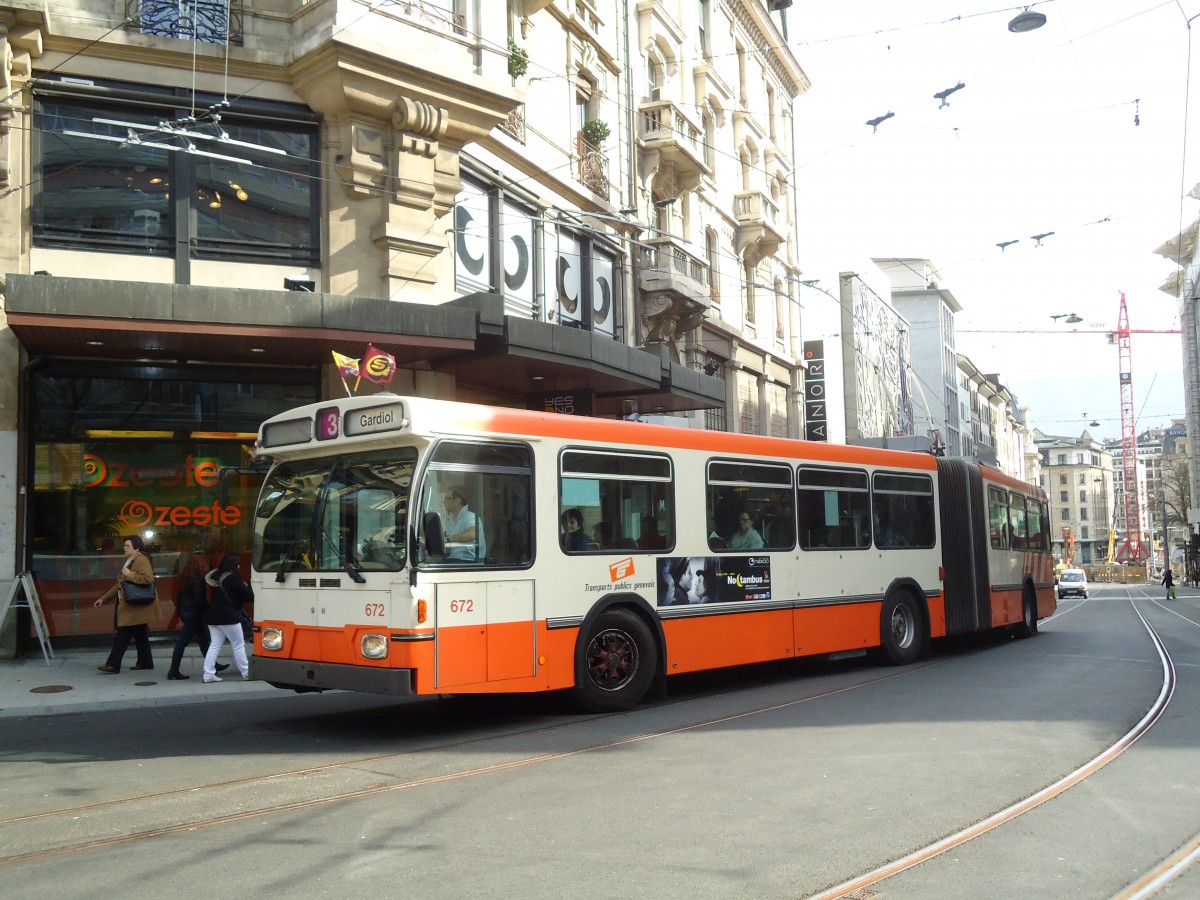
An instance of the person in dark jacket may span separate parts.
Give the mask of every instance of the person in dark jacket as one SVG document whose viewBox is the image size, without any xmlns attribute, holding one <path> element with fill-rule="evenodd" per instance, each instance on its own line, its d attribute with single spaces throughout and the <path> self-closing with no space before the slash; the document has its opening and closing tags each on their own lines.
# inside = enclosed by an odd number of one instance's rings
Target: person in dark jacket
<svg viewBox="0 0 1200 900">
<path fill-rule="evenodd" d="M 241 624 L 241 610 L 244 604 L 253 602 L 253 591 L 243 580 L 238 572 L 239 558 L 236 554 L 227 554 L 218 567 L 205 575 L 205 581 L 212 590 L 206 620 L 211 641 L 204 661 L 203 682 L 210 683 L 223 680 L 216 675 L 216 660 L 222 645 L 226 639 L 230 642 L 234 660 L 243 680 L 249 680 L 249 670 Z"/>
<path fill-rule="evenodd" d="M 169 680 L 185 680 L 191 677 L 180 672 L 182 658 L 189 643 L 194 639 L 203 657 L 207 654 L 211 641 L 205 620 L 208 604 L 208 587 L 205 581 L 205 574 L 209 567 L 207 555 L 195 552 L 189 558 L 179 576 L 176 603 L 178 616 L 181 622 L 181 629 L 173 649 L 171 665 L 167 675 Z M 217 664 L 217 671 L 227 669 L 228 665 Z"/>
<path fill-rule="evenodd" d="M 1173 573 L 1169 567 L 1164 570 L 1161 583 L 1166 589 L 1166 600 L 1174 599 L 1175 595 Z"/>
</svg>

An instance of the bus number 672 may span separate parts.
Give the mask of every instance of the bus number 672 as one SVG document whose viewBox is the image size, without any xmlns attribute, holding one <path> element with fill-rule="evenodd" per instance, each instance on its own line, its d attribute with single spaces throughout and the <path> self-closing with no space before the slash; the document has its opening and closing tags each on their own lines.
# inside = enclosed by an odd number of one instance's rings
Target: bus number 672
<svg viewBox="0 0 1200 900">
<path fill-rule="evenodd" d="M 451 613 L 466 613 L 473 612 L 473 599 L 467 598 L 468 599 L 451 600 L 449 606 Z"/>
<path fill-rule="evenodd" d="M 385 614 L 385 605 L 382 603 L 367 603 L 365 606 L 365 615 L 368 617 L 383 617 Z"/>
</svg>

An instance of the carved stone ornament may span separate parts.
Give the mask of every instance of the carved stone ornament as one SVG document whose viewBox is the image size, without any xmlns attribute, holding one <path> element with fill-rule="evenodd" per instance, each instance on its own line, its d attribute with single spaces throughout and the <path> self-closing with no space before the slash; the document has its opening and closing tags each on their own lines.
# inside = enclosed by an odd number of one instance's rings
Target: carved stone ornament
<svg viewBox="0 0 1200 900">
<path fill-rule="evenodd" d="M 21 108 L 20 95 L 32 72 L 32 60 L 43 54 L 42 30 L 33 24 L 13 25 L 0 21 L 0 188 L 9 188 L 11 181 L 10 131 L 12 118 Z"/>
<path fill-rule="evenodd" d="M 338 134 L 340 150 L 335 154 L 335 168 L 345 188 L 350 194 L 366 196 L 377 195 L 383 188 L 387 173 L 387 160 L 383 131 L 369 123 L 353 119 L 345 119 L 333 131 Z"/>
<path fill-rule="evenodd" d="M 660 344 L 667 346 L 670 359 L 675 362 L 681 362 L 682 358 L 677 342 L 679 337 L 695 329 L 704 319 L 705 307 L 685 298 L 663 294 L 658 294 L 645 297 L 642 317 L 645 330 L 645 345 Z"/>
</svg>

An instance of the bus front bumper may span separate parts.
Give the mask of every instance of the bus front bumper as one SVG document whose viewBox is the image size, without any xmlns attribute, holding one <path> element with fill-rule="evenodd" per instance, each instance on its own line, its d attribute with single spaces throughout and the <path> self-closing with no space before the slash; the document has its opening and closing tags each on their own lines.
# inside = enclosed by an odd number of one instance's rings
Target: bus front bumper
<svg viewBox="0 0 1200 900">
<path fill-rule="evenodd" d="M 256 654 L 250 658 L 251 676 L 274 686 L 301 692 L 332 690 L 345 690 L 403 696 L 412 695 L 415 672 L 410 669 L 393 669 L 325 663 L 304 660 L 278 659 Z"/>
</svg>

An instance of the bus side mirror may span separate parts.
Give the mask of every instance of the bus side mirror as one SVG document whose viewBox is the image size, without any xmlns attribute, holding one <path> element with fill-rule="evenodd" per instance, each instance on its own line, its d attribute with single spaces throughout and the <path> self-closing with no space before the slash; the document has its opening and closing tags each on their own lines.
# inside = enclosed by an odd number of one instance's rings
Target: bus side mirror
<svg viewBox="0 0 1200 900">
<path fill-rule="evenodd" d="M 423 516 L 422 526 L 426 555 L 440 557 L 445 555 L 445 542 L 440 515 L 436 512 L 425 512 Z"/>
</svg>

